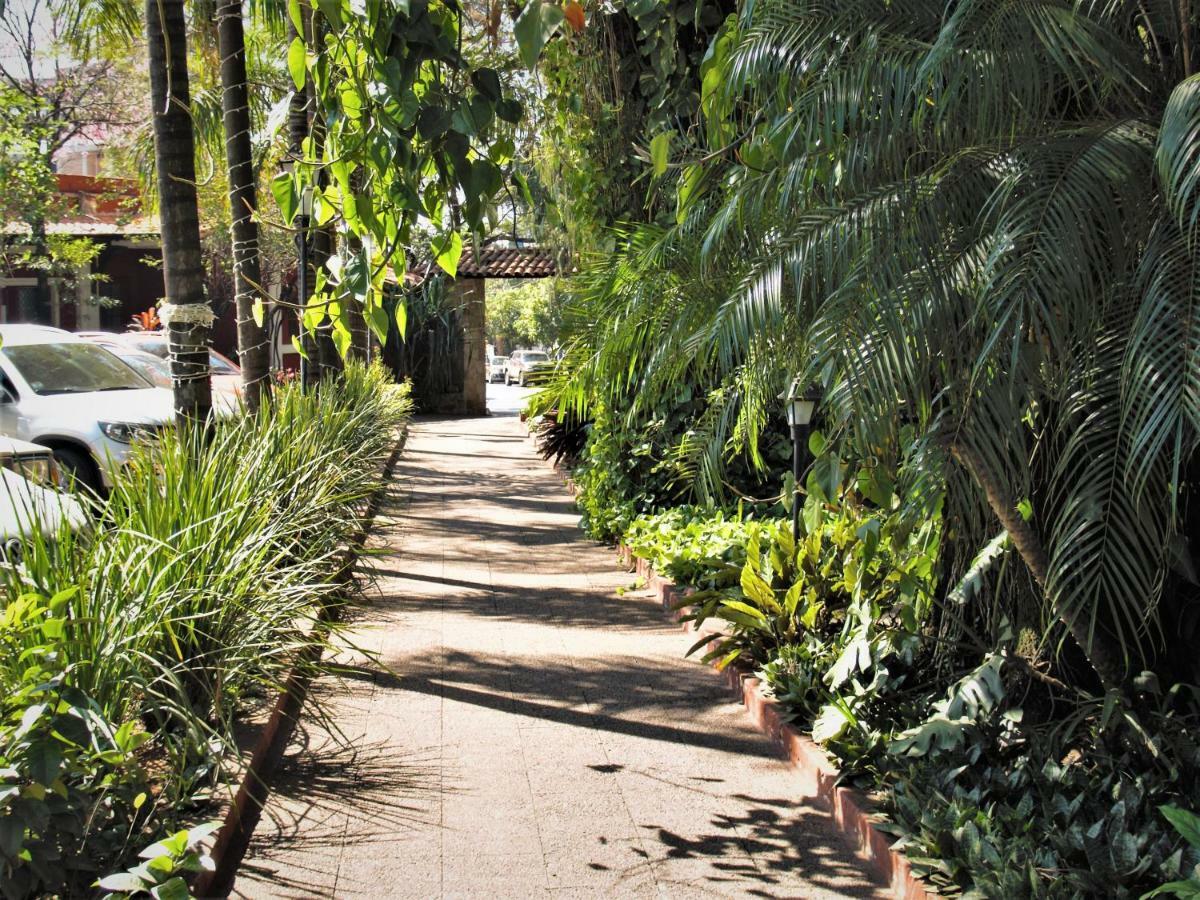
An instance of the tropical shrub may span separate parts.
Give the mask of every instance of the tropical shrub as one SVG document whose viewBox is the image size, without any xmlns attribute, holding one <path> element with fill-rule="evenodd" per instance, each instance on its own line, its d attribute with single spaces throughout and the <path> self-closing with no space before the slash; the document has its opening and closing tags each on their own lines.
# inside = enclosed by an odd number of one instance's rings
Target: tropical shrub
<svg viewBox="0 0 1200 900">
<path fill-rule="evenodd" d="M 564 412 L 556 409 L 551 409 L 541 414 L 536 427 L 536 446 L 541 456 L 557 465 L 573 466 L 577 464 L 586 444 L 591 423 L 581 420 L 569 411 Z"/>
<path fill-rule="evenodd" d="M 943 892 L 985 897 L 1136 897 L 1158 884 L 1183 891 L 1200 852 L 1180 841 L 1157 810 L 1200 791 L 1200 748 L 1195 741 L 1196 717 L 1180 716 L 1176 696 L 1161 696 L 1154 681 L 1143 683 L 1144 700 L 1136 715 L 1111 697 L 1101 710 L 1075 700 L 1066 719 L 1025 681 L 1030 666 L 1011 627 L 996 646 L 943 689 L 938 670 L 932 599 L 937 593 L 933 570 L 941 527 L 936 516 L 913 527 L 896 508 L 886 513 L 851 488 L 842 488 L 835 504 L 811 491 L 803 509 L 801 542 L 794 544 L 788 522 L 743 522 L 730 535 L 727 516 L 711 512 L 708 527 L 698 522 L 702 510 L 682 509 L 636 520 L 625 540 L 656 563 L 674 560 L 686 583 L 701 586 L 680 602 L 694 620 L 721 619 L 725 627 L 709 660 L 755 668 L 791 720 L 821 742 L 842 767 L 843 777 L 872 790 L 890 816 L 884 828 L 896 835 L 918 873 Z M 1005 544 L 998 540 L 950 595 L 968 595 Z M 1126 716 L 1149 730 L 1145 742 L 1133 743 L 1111 722 Z M 718 535 L 720 553 L 713 553 L 709 536 Z"/>
<path fill-rule="evenodd" d="M 1004 2 L 812 4 L 803 0 L 753 0 L 710 30 L 707 52 L 691 70 L 702 121 L 644 122 L 630 143 L 643 148 L 644 214 L 608 233 L 615 252 L 585 263 L 570 292 L 564 359 L 546 400 L 594 420 L 580 476 L 582 509 L 597 536 L 631 535 L 630 521 L 682 501 L 727 506 L 736 495 L 787 495 L 777 398 L 793 379 L 820 387 L 820 443 L 806 483 L 805 541 L 821 536 L 816 557 L 766 529 L 714 558 L 695 557 L 696 615 L 722 617 L 730 633 L 721 655 L 760 666 L 775 690 L 840 760 L 848 775 L 905 800 L 904 828 L 942 886 L 991 896 L 1130 895 L 1188 877 L 1187 851 L 1156 812 L 1160 805 L 1194 806 L 1197 722 L 1200 484 L 1195 262 L 1200 104 L 1193 45 L 1198 23 L 1190 5 Z M 904 541 L 928 522 L 937 538 L 909 557 Z M 598 183 L 628 170 L 596 154 Z M 665 420 L 684 397 L 686 414 Z"/>
<path fill-rule="evenodd" d="M 671 508 L 663 512 L 637 517 L 625 531 L 623 540 L 635 556 L 648 560 L 660 574 L 689 585 L 702 585 L 706 577 L 722 563 L 739 567 L 744 561 L 748 530 L 759 522 L 774 522 L 768 519 L 757 520 L 742 507 L 729 514 L 718 508 L 681 506 Z"/>
<path fill-rule="evenodd" d="M 215 865 L 203 843 L 217 830 L 218 823 L 210 822 L 174 834 L 143 849 L 138 855 L 142 861 L 123 872 L 111 874 L 99 880 L 98 885 L 107 900 L 131 900 L 136 897 L 148 896 L 158 900 L 191 897 L 187 879 Z"/>
</svg>

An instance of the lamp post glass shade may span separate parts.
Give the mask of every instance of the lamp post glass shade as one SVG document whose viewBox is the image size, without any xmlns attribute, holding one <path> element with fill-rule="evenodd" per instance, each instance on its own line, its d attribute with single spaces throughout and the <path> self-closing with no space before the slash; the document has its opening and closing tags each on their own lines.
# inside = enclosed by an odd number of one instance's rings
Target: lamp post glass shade
<svg viewBox="0 0 1200 900">
<path fill-rule="evenodd" d="M 307 219 L 312 216 L 313 202 L 313 190 L 312 186 L 306 186 L 301 190 L 299 214 Z"/>
<path fill-rule="evenodd" d="M 789 426 L 793 427 L 810 425 L 819 394 L 814 387 L 804 388 L 801 384 L 799 379 L 794 379 L 785 393 L 779 398 L 786 401 L 786 413 Z"/>
<path fill-rule="evenodd" d="M 793 379 L 786 392 L 779 397 L 785 402 L 787 420 L 790 428 L 793 445 L 793 492 L 791 505 L 793 538 L 798 542 L 800 535 L 800 483 L 802 475 L 802 458 L 805 448 L 807 431 L 811 422 L 817 401 L 820 399 L 820 391 L 814 386 L 804 387 L 799 379 Z"/>
<path fill-rule="evenodd" d="M 787 409 L 787 418 L 789 426 L 803 426 L 810 424 L 815 405 L 815 401 L 803 399 L 792 399 L 788 402 Z"/>
</svg>

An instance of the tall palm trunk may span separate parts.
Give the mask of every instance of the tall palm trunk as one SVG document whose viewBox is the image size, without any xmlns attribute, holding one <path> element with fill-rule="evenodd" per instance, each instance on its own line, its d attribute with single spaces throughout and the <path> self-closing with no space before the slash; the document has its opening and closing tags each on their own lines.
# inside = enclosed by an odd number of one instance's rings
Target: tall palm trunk
<svg viewBox="0 0 1200 900">
<path fill-rule="evenodd" d="M 1039 588 L 1045 594 L 1049 581 L 1050 557 L 1035 527 L 1024 519 L 1017 510 L 1016 503 L 1002 484 L 992 474 L 977 452 L 964 442 L 955 442 L 950 448 L 952 455 L 967 471 L 983 491 L 990 508 L 1002 527 L 1007 531 L 1017 552 L 1029 570 Z M 1054 611 L 1075 642 L 1083 652 L 1106 689 L 1118 689 L 1126 679 L 1125 663 L 1119 650 L 1104 632 L 1091 629 L 1082 610 L 1065 610 L 1055 603 Z"/>
<path fill-rule="evenodd" d="M 207 421 L 211 410 L 211 384 L 208 343 L 213 314 L 205 301 L 195 177 L 194 140 L 190 112 L 184 0 L 146 0 L 145 16 L 157 176 L 158 181 L 166 299 L 163 314 L 167 327 L 177 420 Z"/>
<path fill-rule="evenodd" d="M 261 272 L 257 225 L 254 219 L 257 203 L 255 179 L 252 157 L 251 132 L 241 0 L 222 0 L 217 10 L 217 31 L 222 89 L 222 105 L 232 224 L 232 245 L 239 356 L 242 372 L 245 402 L 250 412 L 256 412 L 264 399 L 269 399 L 269 349 L 266 331 L 255 319 L 254 307 L 261 280 Z"/>
</svg>

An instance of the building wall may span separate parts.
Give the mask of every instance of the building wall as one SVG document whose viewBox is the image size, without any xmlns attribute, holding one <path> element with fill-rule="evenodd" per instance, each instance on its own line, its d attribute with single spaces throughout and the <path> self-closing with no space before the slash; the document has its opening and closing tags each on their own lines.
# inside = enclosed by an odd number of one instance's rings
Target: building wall
<svg viewBox="0 0 1200 900">
<path fill-rule="evenodd" d="M 164 294 L 160 247 L 156 243 L 118 240 L 106 242 L 90 269 L 102 278 L 89 284 L 82 277 L 75 287 L 52 282 L 53 302 L 44 309 L 34 299 L 35 272 L 19 270 L 10 277 L 0 279 L 0 322 L 44 324 L 71 330 L 97 330 L 123 332 L 129 329 L 133 317 L 157 305 Z M 212 344 L 220 352 L 236 358 L 237 340 L 235 310 L 227 307 L 213 325 Z"/>
<path fill-rule="evenodd" d="M 462 279 L 455 282 L 451 290 L 457 292 L 457 302 L 461 304 L 463 336 L 463 391 L 462 412 L 467 415 L 487 415 L 486 399 L 487 377 L 485 308 L 485 281 L 481 279 Z"/>
<path fill-rule="evenodd" d="M 99 309 L 99 330 L 122 332 L 127 330 L 133 316 L 157 305 L 164 293 L 161 259 L 161 249 L 154 245 L 114 242 L 107 245 L 93 264 L 95 271 L 105 277 L 93 285 L 93 294 L 106 299 Z"/>
</svg>

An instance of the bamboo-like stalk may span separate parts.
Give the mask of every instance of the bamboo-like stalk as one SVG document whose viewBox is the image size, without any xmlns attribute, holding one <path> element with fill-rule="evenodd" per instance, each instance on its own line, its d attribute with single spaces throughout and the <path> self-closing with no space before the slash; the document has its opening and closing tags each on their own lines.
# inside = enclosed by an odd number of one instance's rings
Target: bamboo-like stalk
<svg viewBox="0 0 1200 900">
<path fill-rule="evenodd" d="M 232 248 L 239 355 L 246 405 L 253 414 L 270 395 L 269 344 L 266 329 L 255 319 L 254 308 L 261 272 L 257 223 L 254 218 L 257 202 L 251 138 L 251 129 L 241 0 L 223 0 L 217 10 L 217 31 L 222 89 L 222 104 L 231 216 Z"/>
</svg>

